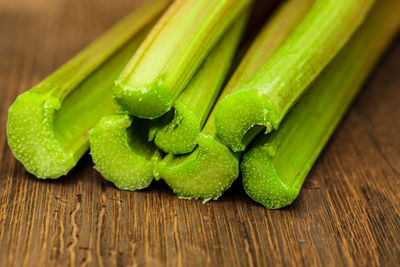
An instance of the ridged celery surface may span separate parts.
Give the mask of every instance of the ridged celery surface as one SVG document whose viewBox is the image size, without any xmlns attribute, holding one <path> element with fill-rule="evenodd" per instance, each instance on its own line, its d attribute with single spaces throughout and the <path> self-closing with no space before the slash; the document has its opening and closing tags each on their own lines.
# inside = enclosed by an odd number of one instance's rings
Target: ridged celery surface
<svg viewBox="0 0 400 267">
<path fill-rule="evenodd" d="M 248 16 L 247 11 L 227 32 L 212 50 L 177 100 L 174 104 L 174 113 L 172 121 L 170 115 L 163 117 L 152 129 L 150 139 L 154 139 L 154 143 L 162 150 L 167 153 L 178 154 L 183 154 L 191 152 L 196 145 L 195 139 L 201 131 L 222 87 L 237 47 L 242 35 Z"/>
<path fill-rule="evenodd" d="M 148 187 L 153 179 L 153 165 L 161 159 L 161 154 L 154 144 L 147 141 L 147 136 L 150 122 L 137 119 L 132 120 L 128 114 L 114 114 L 103 117 L 90 132 L 90 145 L 92 158 L 95 164 L 95 168 L 101 173 L 103 177 L 112 182 L 120 189 L 131 190 L 138 190 Z"/>
<path fill-rule="evenodd" d="M 122 73 L 114 88 L 114 95 L 117 102 L 125 112 L 137 117 L 152 119 L 159 117 L 169 111 L 174 103 L 211 50 L 226 31 L 246 8 L 250 6 L 252 0 L 221 0 L 217 1 L 201 0 L 176 0 L 153 29 Z"/>
<path fill-rule="evenodd" d="M 10 108 L 7 127 L 8 143 L 16 158 L 22 162 L 27 170 L 39 178 L 57 178 L 68 173 L 87 150 L 89 146 L 88 132 L 102 116 L 112 113 L 115 109 L 112 98 L 112 89 L 113 83 L 147 34 L 155 20 L 168 5 L 170 1 L 160 0 L 148 2 L 133 12 L 60 68 L 36 86 L 19 96 Z"/>
<path fill-rule="evenodd" d="M 196 139 L 197 146 L 194 151 L 189 154 L 180 156 L 169 154 L 155 167 L 155 177 L 164 179 L 166 182 L 179 197 L 191 199 L 202 199 L 205 201 L 218 198 L 223 192 L 229 188 L 234 180 L 238 177 L 239 171 L 239 158 L 240 154 L 235 154 L 216 137 L 214 122 L 214 108 L 203 129 Z M 313 1 L 309 0 L 292 0 L 286 2 L 265 27 L 254 42 L 222 93 L 218 101 L 231 92 L 238 84 L 247 80 L 259 69 L 270 56 L 284 41 L 292 32 L 304 16 L 311 6 Z"/>
<path fill-rule="evenodd" d="M 306 93 L 293 108 L 284 120 L 278 130 L 267 136 L 262 136 L 250 151 L 245 155 L 241 166 L 244 188 L 250 197 L 270 209 L 281 208 L 290 204 L 296 199 L 306 177 L 315 161 L 361 87 L 373 67 L 388 45 L 400 26 L 400 2 L 396 0 L 378 0 L 361 27 L 343 49 L 321 74 Z"/>
<path fill-rule="evenodd" d="M 317 0 L 312 8 L 293 34 L 282 46 L 249 81 L 236 88 L 234 92 L 221 101 L 215 115 L 217 134 L 233 151 L 243 151 L 256 134 L 266 127 L 266 132 L 277 129 L 283 118 L 316 77 L 326 66 L 346 43 L 357 28 L 361 24 L 373 3 L 373 0 Z"/>
</svg>

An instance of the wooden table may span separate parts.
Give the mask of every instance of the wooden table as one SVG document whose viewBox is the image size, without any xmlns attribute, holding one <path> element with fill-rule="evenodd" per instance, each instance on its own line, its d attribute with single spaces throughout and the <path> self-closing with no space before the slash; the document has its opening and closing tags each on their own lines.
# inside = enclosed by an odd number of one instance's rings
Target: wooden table
<svg viewBox="0 0 400 267">
<path fill-rule="evenodd" d="M 113 266 L 143 265 L 160 266 L 243 266 L 284 265 L 293 266 L 328 265 L 332 266 L 349 265 L 371 266 L 376 265 L 394 266 L 400 263 L 400 39 L 396 41 L 381 62 L 317 162 L 306 182 L 299 198 L 290 208 L 271 212 L 249 199 L 244 192 L 239 181 L 218 201 L 203 204 L 199 201 L 179 200 L 164 183 L 155 183 L 148 189 L 138 192 L 119 191 L 94 171 L 90 156 L 85 156 L 69 175 L 56 181 L 41 181 L 28 174 L 20 163 L 15 160 L 8 147 L 5 135 L 8 108 L 18 94 L 30 88 L 53 71 L 140 2 L 131 0 L 0 0 L 0 163 L 0 266 L 50 266 L 54 265 Z"/>
</svg>

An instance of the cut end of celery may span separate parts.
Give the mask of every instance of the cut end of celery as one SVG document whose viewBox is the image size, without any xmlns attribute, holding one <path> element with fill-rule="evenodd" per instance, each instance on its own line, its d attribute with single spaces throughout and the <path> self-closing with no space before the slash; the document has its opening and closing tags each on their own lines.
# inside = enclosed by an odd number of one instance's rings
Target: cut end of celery
<svg viewBox="0 0 400 267">
<path fill-rule="evenodd" d="M 147 142 L 147 138 L 142 126 L 134 122 L 135 126 L 131 127 L 132 121 L 128 115 L 124 114 L 114 114 L 102 118 L 95 127 L 91 130 L 89 138 L 91 149 L 91 154 L 97 170 L 102 174 L 104 178 L 114 183 L 119 189 L 130 190 L 137 190 L 145 188 L 149 186 L 153 179 L 153 170 L 154 164 L 161 156 L 153 145 Z"/>
<path fill-rule="evenodd" d="M 241 166 L 243 185 L 246 192 L 254 201 L 260 203 L 268 209 L 279 209 L 289 205 L 298 197 L 300 190 L 296 188 L 285 185 L 275 171 L 274 167 L 272 164 L 266 148 L 256 147 L 249 151 L 244 157 Z"/>
<path fill-rule="evenodd" d="M 68 173 L 76 164 L 79 158 L 74 157 L 73 153 L 67 153 L 57 140 L 53 131 L 53 119 L 55 111 L 60 107 L 60 103 L 58 99 L 50 95 L 27 92 L 19 96 L 10 108 L 7 127 L 7 134 L 9 146 L 17 159 L 22 162 L 28 172 L 32 173 L 39 178 L 57 178 Z"/>
<path fill-rule="evenodd" d="M 191 152 L 195 148 L 196 144 L 195 140 L 200 132 L 200 119 L 189 109 L 185 105 L 181 103 L 176 103 L 174 106 L 174 116 L 172 120 L 158 129 L 155 135 L 154 142 L 160 149 L 167 153 L 178 154 L 183 154 Z"/>
<path fill-rule="evenodd" d="M 160 82 L 149 86 L 132 86 L 126 85 L 120 81 L 116 81 L 115 85 L 113 89 L 114 98 L 121 108 L 124 111 L 133 116 L 148 119 L 154 119 L 162 116 L 171 109 L 173 102 L 173 97 L 170 90 Z"/>
<path fill-rule="evenodd" d="M 255 90 L 247 90 L 245 91 L 239 91 L 228 96 L 219 103 L 215 115 L 215 123 L 218 136 L 235 152 L 243 151 L 253 138 L 266 126 L 266 132 L 270 132 L 275 126 L 272 119 L 274 116 L 274 111 L 271 104 L 263 94 Z"/>
<path fill-rule="evenodd" d="M 233 182 L 237 177 L 239 172 L 238 167 L 238 158 L 226 147 L 218 141 L 215 137 L 207 135 L 201 134 L 197 138 L 198 147 L 191 153 L 187 155 L 177 156 L 170 154 L 165 157 L 160 163 L 156 165 L 155 172 L 160 177 L 166 181 L 166 182 L 179 197 L 184 198 L 209 200 L 217 198 L 230 187 Z"/>
</svg>

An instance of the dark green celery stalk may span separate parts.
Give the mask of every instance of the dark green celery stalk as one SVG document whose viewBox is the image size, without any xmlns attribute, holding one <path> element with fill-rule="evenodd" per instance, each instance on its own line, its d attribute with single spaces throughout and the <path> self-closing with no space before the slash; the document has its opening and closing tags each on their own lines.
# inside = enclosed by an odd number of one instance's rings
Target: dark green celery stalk
<svg viewBox="0 0 400 267">
<path fill-rule="evenodd" d="M 197 146 L 193 152 L 187 155 L 177 156 L 169 153 L 155 168 L 155 177 L 164 179 L 177 195 L 182 198 L 195 199 L 201 198 L 205 201 L 218 198 L 224 191 L 228 189 L 234 180 L 238 177 L 239 171 L 239 153 L 232 153 L 230 149 L 223 144 L 216 136 L 214 121 L 214 108 L 203 129 L 196 139 Z M 283 5 L 264 28 L 252 45 L 244 57 L 239 66 L 224 89 L 218 101 L 228 94 L 240 83 L 245 81 L 251 77 L 278 48 L 292 32 L 312 5 L 313 0 L 290 0 Z"/>
<path fill-rule="evenodd" d="M 191 152 L 196 145 L 195 139 L 198 135 L 203 127 L 210 112 L 217 98 L 230 66 L 238 44 L 243 32 L 248 16 L 247 11 L 227 32 L 212 50 L 177 100 L 174 104 L 174 116 L 172 120 L 166 116 L 161 119 L 160 123 L 155 125 L 150 132 L 150 139 L 154 139 L 154 143 L 162 150 L 167 153 L 178 154 L 183 154 Z"/>
<path fill-rule="evenodd" d="M 315 161 L 358 92 L 365 80 L 399 28 L 400 24 L 400 2 L 396 0 L 379 0 L 372 9 L 364 23 L 348 43 L 317 79 L 306 93 L 293 108 L 283 121 L 279 129 L 267 136 L 262 135 L 252 149 L 245 155 L 241 166 L 244 188 L 250 197 L 270 209 L 276 209 L 284 207 L 292 203 L 297 197 L 305 179 Z"/>
<path fill-rule="evenodd" d="M 116 82 L 114 89 L 114 97 L 123 110 L 136 117 L 152 119 L 158 118 L 170 110 L 174 103 L 211 50 L 226 31 L 246 8 L 250 6 L 252 0 L 221 0 L 217 1 L 201 0 L 179 0 L 174 2 L 148 36 Z"/>
<path fill-rule="evenodd" d="M 235 88 L 234 92 L 221 101 L 215 115 L 217 134 L 234 152 L 243 151 L 253 138 L 265 127 L 267 133 L 273 129 L 277 129 L 281 121 L 290 109 L 311 83 L 345 44 L 364 19 L 375 0 L 317 0 L 313 7 L 291 36 L 282 46 L 249 81 Z"/>
<path fill-rule="evenodd" d="M 16 158 L 22 162 L 27 170 L 39 178 L 57 178 L 68 173 L 87 150 L 89 146 L 88 137 L 88 132 L 102 116 L 112 113 L 116 107 L 112 99 L 112 84 L 129 60 L 161 13 L 168 6 L 169 1 L 161 0 L 151 1 L 137 9 L 60 68 L 36 86 L 19 96 L 10 108 L 7 129 L 8 142 Z"/>
</svg>

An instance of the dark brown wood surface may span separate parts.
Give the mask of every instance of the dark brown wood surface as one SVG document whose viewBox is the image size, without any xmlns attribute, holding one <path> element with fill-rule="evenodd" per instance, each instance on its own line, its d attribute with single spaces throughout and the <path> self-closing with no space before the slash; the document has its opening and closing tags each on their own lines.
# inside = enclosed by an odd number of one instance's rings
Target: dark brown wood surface
<svg viewBox="0 0 400 267">
<path fill-rule="evenodd" d="M 8 108 L 18 94 L 28 89 L 40 81 L 138 4 L 137 0 L 0 0 L 0 229 L 0 266 L 116 266 L 262 266 L 266 265 L 277 266 L 342 266 L 395 266 L 400 264 L 400 39 L 398 38 L 381 62 L 319 159 L 308 178 L 299 198 L 291 207 L 276 211 L 269 211 L 249 199 L 242 189 L 239 180 L 219 201 L 203 204 L 199 201 L 190 201 L 177 199 L 164 183 L 155 183 L 148 189 L 138 192 L 120 191 L 104 180 L 92 167 L 90 156 L 85 156 L 74 170 L 67 176 L 55 181 L 38 180 L 26 172 L 21 164 L 15 160 L 8 147 L 5 135 Z"/>
</svg>

